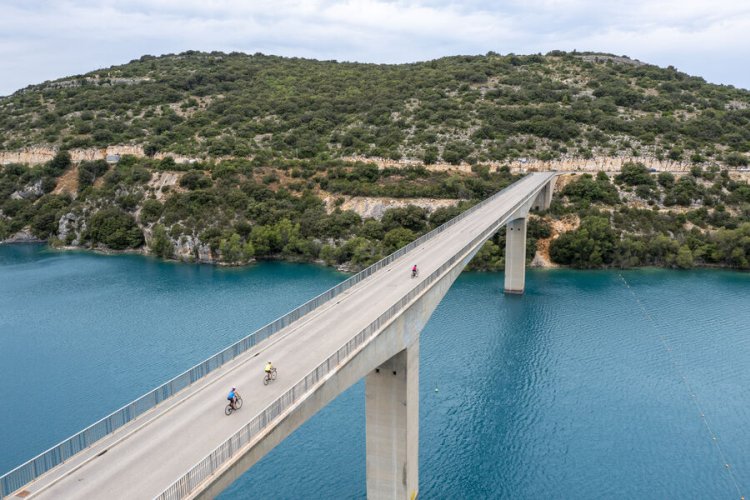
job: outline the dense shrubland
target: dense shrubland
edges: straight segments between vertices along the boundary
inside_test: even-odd
[[[23,232],[54,244],[118,250],[146,250],[160,257],[242,264],[256,258],[311,260],[357,268],[370,264],[516,180],[507,167],[489,168],[513,159],[609,156],[648,157],[685,162],[693,167],[688,175],[649,171],[642,163],[627,163],[617,175],[581,175],[562,187],[549,210],[529,219],[529,259],[534,255],[535,241],[552,238],[549,248],[552,261],[577,267],[696,266],[750,267],[750,186],[728,170],[747,166],[750,149],[750,92],[711,84],[679,72],[606,55],[556,52],[545,55],[449,57],[423,63],[392,65],[341,63],[256,55],[189,52],[155,58],[148,55],[127,64],[31,87],[0,99],[0,151],[46,145],[60,151],[49,163],[33,166],[14,164],[0,166],[0,241]],[[339,208],[349,196],[378,196],[390,198],[439,198],[461,200],[457,206],[429,211],[414,206],[390,210],[378,221]],[[102,147],[115,144],[141,145],[147,157],[124,156],[114,165],[102,160],[72,163],[67,148]],[[471,263],[474,269],[501,269],[504,263],[504,233],[491,239]],[[418,160],[400,168],[384,167],[366,159],[373,157]],[[471,164],[471,172],[430,169],[436,163]],[[557,237],[556,221],[574,219],[579,225]],[[152,182],[164,173],[179,179],[161,188]],[[197,157],[197,163],[177,163],[170,154]]]
[[[457,215],[477,201],[519,179],[506,169],[491,173],[484,168],[480,174],[433,172],[422,169],[379,169],[373,164],[332,160],[320,163],[307,160],[277,160],[265,166],[246,160],[198,163],[189,166],[176,185],[157,191],[147,183],[165,168],[162,161],[125,156],[112,167],[103,162],[83,162],[78,165],[78,190],[75,198],[68,194],[52,194],[59,176],[73,168],[67,154],[62,152],[47,164],[39,166],[7,165],[0,172],[0,240],[27,229],[36,237],[61,245],[80,245],[118,250],[141,248],[148,238],[147,248],[156,255],[165,258],[175,257],[176,246],[190,243],[190,252],[180,258],[217,261],[229,264],[242,264],[254,258],[280,258],[296,260],[319,260],[332,265],[339,264],[361,267],[370,264]],[[381,220],[363,219],[356,213],[338,208],[328,211],[321,197],[325,188],[336,195],[375,194],[393,198],[421,196],[466,199],[457,206],[438,209],[432,212],[413,206],[386,210]],[[45,188],[26,194],[24,190],[40,182]],[[207,257],[199,257],[197,247],[206,246]]]
[[[343,63],[236,53],[192,52],[159,57],[145,56],[127,64],[30,87],[0,99],[0,150],[43,145],[65,148],[102,147],[114,144],[140,144],[149,155],[162,152],[204,157],[243,157],[323,160],[352,155],[453,163],[499,161],[530,156],[542,159],[621,155],[646,156],[699,163],[718,159],[732,166],[747,165],[750,148],[750,92],[732,87],[717,86],[675,70],[604,55],[558,52],[526,56],[509,55],[459,56],[412,64],[390,65]]]
[[[606,174],[600,172],[595,179],[586,174],[566,185],[550,209],[552,217],[563,217],[567,214],[576,214],[580,219],[580,227],[552,241],[549,254],[556,263],[585,268],[655,266],[688,268],[698,265],[716,265],[750,270],[750,187],[746,181],[734,181],[727,170],[693,168],[691,173],[677,179],[670,173],[652,174],[641,164],[625,165],[612,184]],[[617,197],[615,184],[629,202],[623,202]]]
[[[77,167],[78,193],[52,193],[61,177],[75,172],[65,152],[40,166],[7,165],[0,172],[0,240],[24,230],[55,245],[71,245],[114,250],[145,249],[160,257],[242,264],[256,258],[282,258],[362,268],[448,220],[519,178],[503,168],[494,173],[478,165],[472,173],[434,172],[424,169],[383,169],[361,162],[294,160],[275,160],[272,166],[258,166],[247,160],[198,163],[185,168],[178,183],[158,190],[148,182],[165,170],[161,161],[124,156],[115,166],[100,162],[81,162]],[[549,210],[530,217],[528,229],[528,259],[534,256],[537,240],[551,238],[554,221],[575,218],[581,225],[552,239],[549,249],[552,262],[582,268],[631,267],[649,265],[688,268],[701,264],[750,269],[750,184],[719,168],[697,168],[679,177],[667,172],[653,173],[641,164],[631,163],[611,178],[605,173],[576,175],[559,189]],[[464,199],[458,205],[430,211],[414,206],[387,210],[381,219],[364,219],[355,212],[340,209],[343,197],[335,198],[328,208],[321,197],[332,191],[334,196],[376,194],[392,198],[428,195],[438,198]],[[503,230],[487,243],[471,263],[472,269],[495,270],[503,268],[505,236]],[[332,179],[341,182],[336,190],[330,190]]]

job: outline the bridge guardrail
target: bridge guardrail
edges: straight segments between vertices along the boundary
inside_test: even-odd
[[[420,294],[460,259],[467,258],[471,249],[495,233],[524,202],[515,205],[506,218],[499,220],[473,239],[458,252],[374,321],[366,327],[311,372],[304,378],[270,405],[230,438],[222,444],[164,491],[154,500],[178,500],[189,496],[195,488],[222,467],[224,463],[245,446],[271,422],[307,394],[308,390],[334,369],[353,352]]]
[[[377,262],[245,337],[135,400],[0,477],[0,499],[19,489],[121,427],[150,410],[163,401],[202,378],[264,340],[293,323],[412,250],[454,225],[505,193],[516,183],[514,183],[476,204],[455,217]]]

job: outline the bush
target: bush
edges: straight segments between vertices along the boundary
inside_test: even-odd
[[[248,242],[244,245],[239,234],[234,233],[227,239],[222,239],[219,247],[221,254],[222,261],[231,264],[236,264],[246,262],[253,257],[255,250],[252,243]]]
[[[427,210],[413,205],[410,205],[404,208],[395,208],[386,210],[381,220],[382,225],[386,231],[400,227],[408,229],[415,232],[420,232],[426,227],[427,221]]]
[[[740,153],[736,152],[732,152],[727,154],[725,158],[726,164],[733,167],[748,166],[748,158],[744,155]]]
[[[152,252],[157,256],[161,258],[171,258],[174,253],[174,246],[163,225],[156,225],[153,230],[152,238],[149,245]]]
[[[162,203],[155,199],[146,199],[141,207],[140,218],[142,223],[147,224],[157,221],[160,217],[163,211],[164,207]]]
[[[628,162],[622,165],[620,174],[616,176],[616,180],[621,183],[632,186],[644,185],[649,186],[655,185],[655,181],[650,174],[648,169],[641,163],[636,163]]]
[[[605,173],[603,178],[598,175],[595,181],[590,174],[583,174],[574,181],[566,185],[562,192],[571,202],[578,204],[587,204],[599,202],[611,205],[619,204],[620,199],[616,187],[610,183],[608,178]]]
[[[577,230],[565,233],[551,243],[550,250],[550,255],[553,261],[579,268],[593,268],[605,266],[612,263],[615,255],[615,244],[619,235],[610,227],[610,221],[606,217],[596,216],[588,216],[581,221],[581,225]]]
[[[143,233],[137,225],[135,219],[129,214],[117,208],[106,208],[99,211],[90,218],[84,238],[94,244],[102,244],[110,248],[117,250],[140,247],[144,242]]]
[[[398,227],[387,232],[384,237],[383,242],[385,254],[390,254],[411,242],[415,239],[415,235],[411,230],[402,227]]]
[[[675,178],[673,174],[669,172],[660,172],[658,175],[658,184],[664,188],[669,190],[673,186],[675,182]]]
[[[189,190],[205,189],[212,186],[212,181],[202,173],[198,171],[192,170],[183,175],[179,182],[180,186]]]
[[[53,177],[57,177],[70,167],[72,163],[70,154],[66,150],[61,150],[55,155],[53,159],[48,162],[45,167],[46,172]]]

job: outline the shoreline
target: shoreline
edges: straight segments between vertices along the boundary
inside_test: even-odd
[[[44,245],[46,250],[52,250],[62,252],[80,252],[106,256],[127,255],[137,255],[150,258],[165,263],[203,265],[214,266],[220,268],[233,268],[238,269],[247,268],[263,262],[283,262],[293,264],[309,264],[328,268],[346,274],[355,274],[368,266],[358,268],[349,266],[345,263],[337,265],[328,265],[321,259],[308,260],[302,259],[289,259],[281,257],[274,257],[254,258],[243,264],[232,264],[214,261],[208,261],[169,259],[160,258],[142,248],[136,249],[117,250],[102,248],[91,248],[66,245],[56,246],[44,240],[37,239],[35,240],[0,240],[0,246]],[[527,262],[527,271],[538,270],[550,271],[555,270],[590,271],[609,271],[660,270],[686,271],[697,270],[723,270],[746,274],[750,271],[735,267],[729,267],[716,264],[697,264],[690,268],[684,269],[678,267],[654,266],[643,266],[623,268],[614,267],[578,268],[550,262],[552,265],[531,265],[531,261]],[[502,270],[494,270],[473,268],[462,272],[469,273],[502,273]]]

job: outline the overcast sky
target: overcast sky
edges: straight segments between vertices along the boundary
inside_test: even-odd
[[[561,50],[598,51],[630,56],[660,66],[671,66],[714,82],[750,88],[750,0],[623,0],[619,1],[565,0],[450,1],[322,0],[142,0],[128,1],[106,0],[0,0],[0,95],[7,95],[25,86],[123,63],[146,54],[157,55],[188,50],[259,52],[276,55],[382,63],[412,62],[459,54],[510,53],[525,54]]]

